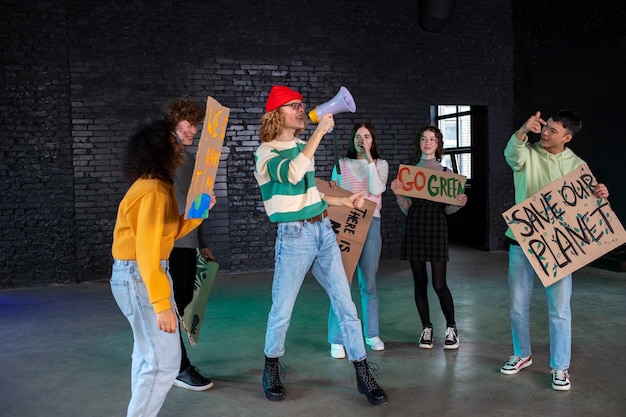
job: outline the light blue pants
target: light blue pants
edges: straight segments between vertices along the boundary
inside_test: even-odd
[[[283,356],[285,352],[284,344],[294,305],[306,274],[310,269],[316,279],[328,294],[333,308],[336,313],[348,356],[351,361],[360,361],[365,359],[366,355],[361,326],[351,295],[335,234],[327,217],[321,221],[316,223],[286,222],[278,224],[275,252],[275,267],[272,288],[272,305],[268,318],[264,351],[267,357],[276,358]]]
[[[139,273],[136,261],[114,260],[112,275],[110,282],[113,295],[120,309],[130,323],[134,339],[131,370],[131,397],[127,411],[127,417],[156,417],[179,372],[181,356],[179,332],[169,333],[159,330],[156,320],[156,315],[149,300],[146,287]],[[166,272],[172,284],[167,261],[161,261],[163,268]],[[170,302],[174,305],[173,295]]]
[[[366,337],[371,338],[379,336],[379,317],[378,310],[379,300],[376,289],[376,276],[378,269],[382,244],[380,229],[380,217],[373,217],[370,226],[356,270],[356,274],[358,279],[361,304],[363,327],[363,331]],[[331,306],[329,311],[328,326],[328,343],[344,345],[337,317]]]
[[[531,356],[530,327],[530,316],[529,311],[534,281],[537,276],[532,266],[525,256],[521,247],[516,245],[511,245],[509,249],[509,257],[508,280],[510,292],[510,313],[514,354],[523,357]],[[550,342],[550,368],[564,370],[569,368],[571,356],[571,315],[570,302],[572,291],[572,278],[571,273],[544,289],[547,295]]]

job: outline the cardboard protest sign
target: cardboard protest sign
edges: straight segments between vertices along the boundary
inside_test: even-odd
[[[334,230],[341,253],[343,266],[349,281],[351,281],[360,258],[364,243],[368,233],[370,224],[376,208],[376,203],[366,199],[364,207],[360,209],[352,209],[347,207],[337,206],[329,206],[327,210]],[[339,187],[331,188],[329,182],[316,178],[318,191],[326,195],[340,197],[350,196],[352,193]]]
[[[221,155],[222,147],[226,131],[230,109],[219,104],[216,100],[209,96],[207,100],[205,117],[194,168],[192,179],[187,196],[185,214],[185,218],[207,218],[210,205],[210,193],[213,189],[216,175]]]
[[[465,189],[466,177],[450,171],[443,171],[433,170],[415,166],[400,164],[397,178],[402,184],[402,188],[394,190],[395,194],[424,199],[454,205],[460,205],[456,199],[458,195],[463,194]]]
[[[592,186],[598,184],[586,164],[548,185],[534,195],[503,213],[504,218],[544,286],[548,286],[552,284],[626,242],[626,232],[606,199],[599,199],[593,196]]]
[[[184,329],[188,336],[190,345],[194,346],[199,339],[200,329],[203,320],[208,298],[214,282],[219,267],[218,263],[214,261],[206,262],[199,254],[199,250],[197,250],[197,264],[193,295],[191,302],[185,308],[181,319]]]

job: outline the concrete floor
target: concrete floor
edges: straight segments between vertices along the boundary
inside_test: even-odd
[[[288,399],[274,404],[264,398],[261,384],[265,323],[270,304],[271,273],[218,275],[210,298],[198,345],[188,350],[193,363],[216,384],[207,392],[193,392],[173,387],[159,416],[226,416],[396,416],[626,416],[626,382],[623,359],[626,348],[625,274],[587,267],[575,274],[573,301],[573,357],[571,369],[572,389],[568,393],[551,390],[548,355],[547,313],[542,284],[537,280],[532,308],[533,365],[514,376],[501,375],[498,370],[512,352],[508,321],[507,258],[506,252],[490,253],[453,246],[447,277],[455,300],[461,344],[459,351],[443,351],[442,342],[445,324],[434,293],[430,292],[431,314],[435,328],[435,348],[429,351],[416,348],[421,328],[413,300],[413,286],[407,262],[382,261],[379,276],[381,337],[387,343],[385,352],[368,351],[369,360],[380,365],[378,380],[389,396],[389,404],[374,408],[356,390],[353,366],[348,361],[331,359],[326,341],[327,298],[314,279],[307,279],[297,302],[287,342],[285,385]],[[47,416],[123,416],[129,399],[129,380],[132,337],[128,323],[116,307],[106,278],[100,282],[76,285],[0,291],[0,416],[40,417]]]

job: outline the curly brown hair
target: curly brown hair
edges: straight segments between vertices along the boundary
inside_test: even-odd
[[[191,100],[183,98],[179,98],[168,103],[165,109],[164,116],[165,121],[170,125],[170,129],[174,129],[179,122],[186,120],[192,125],[197,125],[203,121],[205,112],[200,105]]]
[[[443,135],[441,131],[438,127],[431,125],[425,126],[420,129],[416,138],[415,147],[415,153],[414,157],[417,163],[421,158],[421,152],[420,143],[422,135],[426,131],[430,131],[434,133],[437,140],[437,148],[435,152],[435,157],[436,161],[441,162],[443,157],[444,152],[443,145]]]
[[[259,130],[259,137],[262,142],[269,142],[275,139],[279,134],[284,124],[284,116],[280,113],[279,108],[271,111],[264,114],[261,119],[261,126]],[[296,138],[304,129],[297,129],[295,133]]]
[[[175,156],[178,151],[176,147],[176,140],[171,131],[169,124],[165,121],[156,121],[139,128],[137,132],[128,140],[125,147],[122,160],[122,171],[124,176],[131,184],[141,178],[152,178],[171,183],[176,166],[176,160]]]

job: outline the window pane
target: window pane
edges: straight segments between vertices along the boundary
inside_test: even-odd
[[[471,154],[469,153],[462,153],[457,156],[457,159],[459,167],[459,174],[466,176],[469,180],[471,177],[472,168],[471,165]]]
[[[458,147],[457,142],[457,131],[456,118],[452,118],[448,119],[443,119],[438,121],[438,127],[441,131],[443,136],[443,141],[444,149],[449,148],[454,148]]]
[[[444,154],[442,158],[441,165],[448,168],[449,170],[453,170],[453,166],[451,160],[451,155],[445,154]]]
[[[466,115],[459,118],[459,137],[458,146],[460,147],[471,146],[471,115]]]
[[[457,106],[455,105],[439,105],[438,108],[438,115],[441,116],[446,115],[453,114],[457,113]]]
[[[451,105],[438,105],[431,107],[431,115],[442,133],[445,153],[441,162],[443,166],[447,167],[451,170],[456,166],[458,173],[471,179],[472,165],[471,145],[472,146],[471,106]],[[459,152],[460,148],[470,149],[470,152]],[[458,113],[469,113],[462,116]]]

